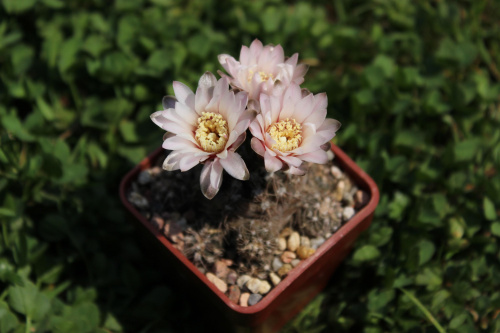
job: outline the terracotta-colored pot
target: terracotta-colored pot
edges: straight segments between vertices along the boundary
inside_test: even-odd
[[[166,237],[149,222],[139,212],[127,199],[127,193],[132,181],[136,179],[141,171],[150,167],[165,151],[161,148],[157,150],[128,173],[123,179],[120,185],[120,196],[123,203],[136,219],[139,231],[149,244],[155,246],[156,264],[163,267],[169,274],[178,277],[177,281],[187,290],[196,294],[196,302],[203,304],[205,309],[213,311],[219,319],[212,321],[216,325],[223,323],[229,323],[230,327],[221,327],[218,331],[226,329],[230,332],[242,331],[247,332],[274,332],[278,330],[307,304],[325,287],[336,268],[350,251],[355,240],[361,232],[368,228],[379,200],[379,192],[376,183],[338,147],[331,145],[336,160],[358,187],[368,192],[370,199],[367,205],[323,243],[311,257],[303,261],[289,273],[287,277],[267,294],[262,300],[255,305],[248,307],[243,307],[235,304],[212,284],[185,256],[168,241]]]

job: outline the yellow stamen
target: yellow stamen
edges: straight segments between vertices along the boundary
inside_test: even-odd
[[[264,82],[268,80],[274,80],[274,75],[271,73],[267,73],[263,71],[259,71],[258,73],[262,82]],[[251,70],[249,70],[247,80],[249,82],[251,82],[253,78],[255,71]]]
[[[276,149],[282,152],[286,152],[297,148],[300,144],[302,140],[302,136],[301,125],[294,120],[296,119],[292,119],[283,120],[270,126],[267,132],[277,142],[270,148]]]
[[[228,139],[228,128],[227,123],[220,114],[209,112],[202,112],[202,116],[198,118],[198,127],[195,132],[195,138],[203,149],[207,152],[219,153],[223,150]]]

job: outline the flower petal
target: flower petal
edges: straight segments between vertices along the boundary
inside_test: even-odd
[[[284,162],[288,164],[290,166],[299,167],[302,163],[302,159],[297,157],[292,156],[288,155],[290,156],[280,156],[280,159]]]
[[[304,163],[298,168],[291,166],[288,172],[293,175],[297,175],[301,176],[305,174],[306,173],[308,169],[308,165]]]
[[[184,84],[180,82],[176,81],[173,82],[173,87],[175,94],[175,96],[179,102],[187,105],[193,109],[194,109],[194,102],[195,96],[191,89]]]
[[[328,162],[328,157],[326,151],[325,151],[321,149],[316,151],[300,155],[300,158],[305,161],[320,164],[324,164]]]
[[[266,150],[265,154],[264,152],[264,157],[265,167],[268,172],[274,172],[282,169],[283,165],[283,163],[277,157],[271,156],[269,152]]]
[[[201,157],[190,154],[186,154],[180,159],[179,163],[179,167],[182,172],[190,170],[190,169],[199,164],[200,160],[200,158]]]
[[[222,181],[222,173],[223,169],[218,160],[218,158],[214,159],[216,160],[207,161],[204,166],[201,173],[200,178],[200,184],[202,192],[207,199],[212,199],[218,192],[220,188]]]
[[[246,131],[245,131],[235,139],[233,143],[232,141],[228,146],[230,146],[230,149],[234,151],[235,150],[245,141],[246,137]],[[228,140],[228,144],[230,141],[231,140]],[[237,133],[236,131],[233,132]]]
[[[324,141],[327,142],[331,140],[335,135],[336,131],[341,127],[341,123],[334,119],[332,119],[328,118],[330,119],[325,119],[325,120],[321,126],[317,129],[317,135],[318,135],[322,136]]]
[[[262,135],[262,127],[261,127],[258,119],[256,118],[261,117],[263,117],[259,114],[250,124],[249,128],[251,133],[254,137],[259,139],[259,140],[263,141],[264,139]]]
[[[164,109],[165,110],[173,108],[175,108],[175,104],[177,101],[177,99],[173,96],[164,96],[162,100],[162,105]]]
[[[164,124],[168,121],[165,117],[167,110],[163,110],[161,111],[157,111],[150,115],[150,119],[158,126],[161,128],[163,128]]]
[[[181,137],[176,135],[166,139],[161,146],[165,149],[170,150],[189,150],[193,148],[197,148],[197,147],[193,142]]]
[[[251,140],[251,146],[254,151],[261,156],[264,156],[266,150],[264,146],[262,141],[255,137],[254,136]]]
[[[240,180],[249,180],[249,173],[244,161],[241,156],[233,151],[228,151],[227,157],[224,159],[220,159],[220,163],[225,170],[233,177]]]
[[[185,155],[181,152],[177,151],[172,151],[167,157],[164,161],[162,167],[164,170],[171,171],[179,169],[179,163],[180,159]]]

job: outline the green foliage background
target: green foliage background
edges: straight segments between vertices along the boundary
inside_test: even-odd
[[[415,0],[319,1],[112,0],[0,0],[0,221],[0,332],[188,332],[203,331],[185,296],[165,284],[155,265],[144,263],[145,252],[138,243],[116,192],[121,176],[161,143],[161,133],[148,116],[161,107],[161,97],[172,92],[172,80],[182,81],[194,88],[201,73],[221,69],[216,56],[222,52],[238,56],[240,47],[258,38],[267,43],[282,44],[287,55],[300,51],[300,60],[311,65],[305,85],[314,92],[328,92],[329,114],[344,124],[335,141],[378,182],[382,197],[371,227],[356,244],[355,250],[337,272],[328,288],[285,328],[284,332],[500,332],[500,80],[500,2],[492,0],[432,1]]]

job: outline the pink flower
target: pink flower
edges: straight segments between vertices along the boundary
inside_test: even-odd
[[[228,89],[228,81],[225,77],[217,81],[213,73],[207,72],[200,79],[195,95],[186,85],[179,82],[173,83],[176,100],[171,97],[164,97],[164,110],[155,112],[150,116],[153,122],[168,132],[164,137],[163,148],[173,150],[164,161],[163,168],[169,171],[176,170],[187,171],[200,163],[204,163],[200,179],[201,188],[203,193],[208,199],[212,199],[218,192],[222,182],[222,173],[224,168],[231,176],[241,180],[247,180],[250,176],[242,157],[234,151],[245,141],[246,131],[254,116],[252,112],[245,110],[248,98],[246,92],[240,92],[236,94]]]
[[[261,93],[271,94],[275,83],[280,82],[286,87],[292,83],[300,85],[303,81],[308,68],[304,63],[297,66],[298,54],[296,53],[291,57],[285,61],[283,48],[279,45],[275,46],[269,45],[265,46],[256,38],[249,47],[243,46],[240,53],[240,61],[235,60],[233,57],[226,54],[219,55],[219,61],[229,75],[219,72],[220,75],[229,79],[232,86],[249,93],[249,99],[253,99],[258,100]]]
[[[264,157],[265,166],[268,173],[289,168],[290,174],[303,175],[307,169],[303,161],[323,164],[327,162],[327,154],[321,147],[333,138],[341,125],[336,119],[325,119],[327,112],[327,97],[325,93],[314,95],[310,93],[303,97],[300,87],[296,84],[292,84],[286,89],[281,97],[262,94],[260,98],[261,113],[257,115],[250,125],[250,130],[252,134],[251,145],[254,151]]]

